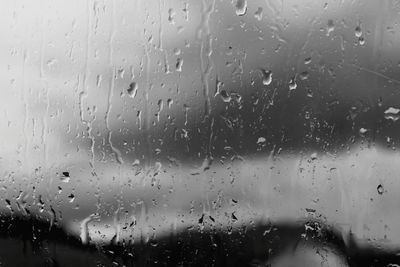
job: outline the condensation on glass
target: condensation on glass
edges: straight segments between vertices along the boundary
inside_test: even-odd
[[[264,225],[304,222],[304,232],[333,226],[346,241],[349,235],[359,244],[391,250],[400,246],[400,181],[398,176],[400,131],[400,2],[395,0],[373,1],[218,0],[130,1],[125,0],[47,1],[40,2],[19,0],[3,2],[0,11],[1,50],[0,103],[0,211],[2,215],[40,218],[80,239],[83,244],[151,244],[156,247],[158,241],[172,234],[208,231],[243,237],[249,229]],[[347,266],[343,259],[331,259],[332,266]],[[305,245],[299,249],[301,256],[311,252],[304,237]],[[273,262],[286,261],[279,255]],[[325,252],[329,254],[332,248],[326,245]]]

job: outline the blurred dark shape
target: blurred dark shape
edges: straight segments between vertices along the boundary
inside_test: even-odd
[[[280,255],[284,251],[295,252],[301,244],[307,244],[317,249],[329,248],[350,267],[367,266],[394,266],[400,262],[400,254],[395,251],[387,251],[369,245],[361,246],[354,240],[351,234],[344,240],[339,230],[317,221],[303,221],[295,223],[281,223],[259,222],[252,225],[245,225],[237,229],[228,231],[219,229],[201,230],[201,226],[155,239],[146,240],[142,238],[134,242],[111,243],[107,245],[83,245],[79,239],[68,234],[60,227],[33,217],[15,217],[3,216],[0,220],[0,260],[3,266],[268,266],[269,262]]]

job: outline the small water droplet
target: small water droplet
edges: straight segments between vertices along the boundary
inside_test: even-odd
[[[50,67],[56,63],[58,61],[54,58],[50,59],[46,62],[46,63],[48,67]]]
[[[180,72],[182,71],[183,59],[181,58],[177,58],[176,67],[176,71]]]
[[[67,183],[70,181],[70,176],[69,172],[65,172],[67,171],[63,172],[62,173],[62,174],[60,178],[62,182]]]
[[[168,99],[167,102],[168,109],[169,107],[170,109],[173,103],[173,100],[171,99]]]
[[[299,76],[301,80],[307,80],[309,77],[309,73],[306,71],[305,71],[301,73],[300,74]]]
[[[382,97],[379,97],[378,100],[378,106],[381,107],[383,103],[383,101]]]
[[[266,142],[266,139],[263,137],[259,137],[257,141],[257,144],[261,144]]]
[[[7,209],[8,208],[11,212],[12,210],[11,203],[9,199],[5,199]]]
[[[262,81],[264,85],[270,85],[272,81],[272,71],[268,70],[261,69],[262,75],[263,75],[263,79]]]
[[[237,221],[238,219],[233,211],[231,214],[231,217],[233,221]]]
[[[361,136],[365,136],[365,135],[368,131],[368,130],[364,128],[360,128],[359,131],[359,132]]]
[[[328,19],[327,28],[327,36],[329,36],[331,32],[333,32],[335,28],[334,23],[334,21],[330,19],[329,21]]]
[[[365,41],[364,36],[363,38],[362,36],[358,38],[359,43],[360,45],[364,45],[365,43]]]
[[[231,100],[231,96],[225,91],[227,90],[221,90],[219,93],[219,94],[224,102],[229,103]]]
[[[140,164],[140,160],[139,159],[135,159],[133,163],[132,164],[133,167],[138,167]]]
[[[359,38],[362,36],[362,31],[360,26],[358,25],[355,29],[355,35],[358,39]]]
[[[71,193],[68,197],[69,198],[69,202],[72,203],[73,202],[75,198],[74,194]]]
[[[295,77],[294,77],[290,79],[289,84],[289,90],[292,91],[290,90],[295,90],[297,87],[297,85]]]
[[[304,64],[307,65],[311,63],[312,62],[312,58],[310,57],[308,57],[304,59]]]
[[[384,189],[382,185],[380,183],[377,187],[377,190],[378,194],[382,195],[384,193]]]
[[[242,16],[246,14],[247,10],[247,1],[245,0],[237,0],[236,5],[236,13],[238,16]]]
[[[318,157],[316,152],[312,153],[310,157],[311,159],[312,160],[316,160]]]
[[[262,7],[258,7],[258,8],[254,14],[254,17],[259,21],[263,20],[262,19],[263,13],[263,9]]]
[[[216,83],[215,93],[214,97],[215,95],[216,97],[217,93],[218,95],[224,85],[224,83],[218,79],[218,78],[217,76]]]
[[[129,89],[128,87],[127,91],[130,97],[134,98],[136,96],[137,92],[138,86],[136,82],[132,82],[129,86]]]
[[[173,9],[171,7],[168,11],[168,20],[170,24],[174,24],[175,23],[174,18],[175,13]]]
[[[124,78],[125,70],[123,69],[118,69],[118,74],[121,79],[123,79]]]

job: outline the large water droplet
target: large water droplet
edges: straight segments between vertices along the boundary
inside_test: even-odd
[[[236,13],[238,16],[242,16],[246,14],[247,10],[247,1],[245,0],[237,0],[236,5]]]
[[[389,107],[388,109],[384,111],[385,116],[384,114],[385,119],[391,120],[393,121],[397,121],[400,117],[400,109],[392,107]]]

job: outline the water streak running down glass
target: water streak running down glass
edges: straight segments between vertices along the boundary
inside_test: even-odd
[[[400,266],[400,153],[400,0],[313,1],[309,0],[69,0],[18,1],[5,0],[0,10],[0,59],[0,266],[293,266]]]

